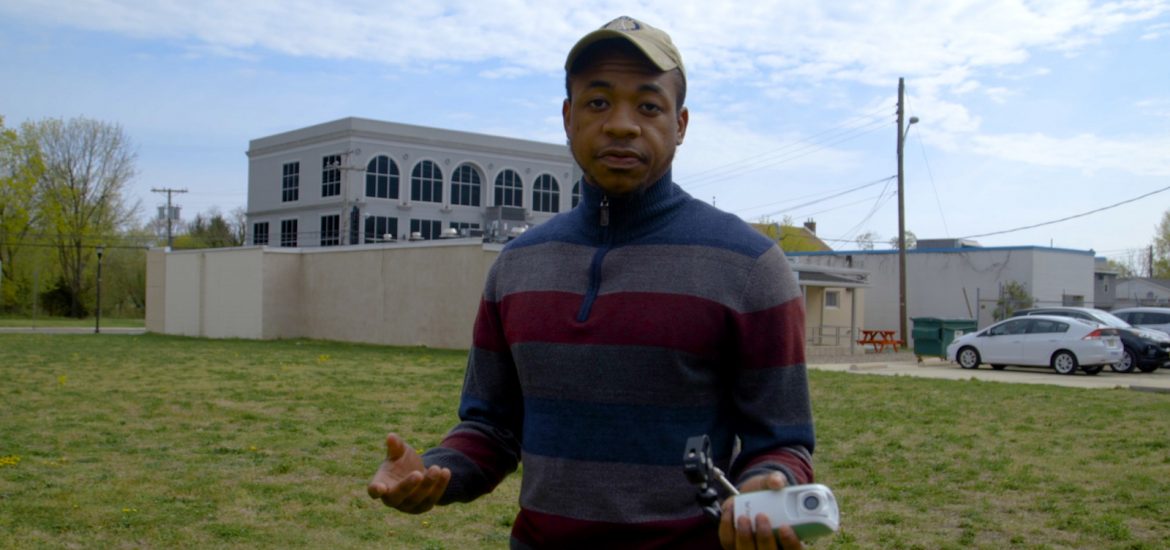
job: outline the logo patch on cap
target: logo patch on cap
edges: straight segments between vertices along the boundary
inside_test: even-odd
[[[641,26],[639,22],[628,16],[621,16],[601,28],[622,31],[627,31],[640,30]]]

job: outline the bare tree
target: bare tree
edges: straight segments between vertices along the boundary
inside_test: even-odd
[[[873,250],[875,241],[880,238],[877,234],[871,231],[868,231],[856,236],[855,241],[861,250]]]
[[[133,219],[135,211],[126,205],[122,192],[135,172],[134,165],[136,154],[120,125],[80,117],[68,120],[52,119],[26,124],[24,130],[36,138],[45,170],[37,185],[46,224],[52,233],[62,271],[62,284],[70,299],[70,314],[77,317],[86,315],[80,299],[87,286],[83,274],[91,259],[96,259],[93,248]]]

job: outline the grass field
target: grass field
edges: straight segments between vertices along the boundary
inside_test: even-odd
[[[0,334],[0,548],[205,548],[209,547],[306,548],[504,548],[515,509],[519,482],[514,475],[494,493],[472,504],[449,506],[418,517],[389,512],[365,495],[365,484],[381,459],[383,434],[393,428],[421,447],[434,446],[454,421],[465,356],[462,352],[393,348],[310,341],[203,340],[161,336]],[[843,532],[814,548],[1170,548],[1170,396],[1148,393],[811,372],[819,445],[815,457],[819,480],[833,487],[842,507]]]

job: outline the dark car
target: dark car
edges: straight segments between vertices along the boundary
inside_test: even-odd
[[[1132,326],[1121,319],[1105,311],[1087,307],[1044,307],[1021,310],[1013,313],[1013,317],[1029,315],[1057,315],[1087,320],[1103,325],[1119,329],[1124,350],[1124,355],[1122,361],[1110,367],[1116,372],[1125,373],[1133,372],[1136,368],[1142,372],[1152,372],[1161,367],[1170,367],[1170,338],[1166,338],[1156,331]]]

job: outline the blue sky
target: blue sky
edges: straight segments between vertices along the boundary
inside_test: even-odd
[[[577,38],[618,15],[629,14],[669,31],[682,52],[688,72],[691,127],[675,162],[675,179],[696,196],[749,220],[816,219],[819,234],[837,249],[854,249],[857,236],[870,231],[884,249],[897,232],[895,107],[898,76],[906,79],[909,115],[922,119],[906,134],[906,226],[920,238],[970,237],[987,246],[1039,245],[1088,250],[1120,261],[1134,257],[1153,241],[1156,226],[1170,201],[1170,0],[1090,1],[806,2],[597,1],[586,3],[524,1],[268,1],[6,0],[0,4],[0,113],[8,127],[39,118],[83,116],[120,124],[137,146],[139,172],[131,187],[132,198],[142,201],[144,219],[165,199],[151,187],[187,188],[178,198],[186,218],[215,207],[224,212],[246,205],[248,140],[343,117],[352,116],[562,143],[563,58]],[[1095,213],[1026,230],[997,233],[1099,210]]]

